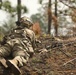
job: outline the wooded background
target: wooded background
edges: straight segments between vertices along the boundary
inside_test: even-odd
[[[49,34],[53,36],[75,36],[76,34],[76,0],[46,0],[46,3],[45,1],[44,3],[45,0],[38,0],[38,3],[42,5],[41,6],[38,10],[39,10],[39,12],[35,14],[32,14],[30,18],[31,18],[34,23],[37,23],[35,22],[39,23],[40,27],[41,27],[41,31],[46,34]],[[22,5],[22,1],[21,0],[17,0],[17,5],[13,7],[12,6],[10,1],[8,0],[0,0],[0,10],[6,11],[6,12],[11,15],[7,16],[10,18],[6,19],[9,21],[5,22],[4,20],[2,25],[0,25],[0,40],[2,40],[2,38],[5,34],[9,34],[8,33],[11,29],[15,27],[15,23],[16,19],[19,20],[21,16],[25,13],[28,13],[29,10],[27,6],[26,8],[26,5]],[[33,8],[32,9],[33,11]]]

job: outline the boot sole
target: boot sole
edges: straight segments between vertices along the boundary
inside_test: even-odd
[[[20,69],[9,60],[5,63],[7,63],[8,67],[12,68],[12,72],[16,75],[20,75],[21,73]]]

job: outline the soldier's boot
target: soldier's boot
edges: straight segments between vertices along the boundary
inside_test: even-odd
[[[10,67],[11,68],[13,73],[16,75],[22,74],[21,73],[21,72],[18,66],[18,61],[15,59],[11,60],[9,60],[6,62],[9,68]]]
[[[7,66],[6,61],[3,57],[0,57],[0,63],[6,68],[8,68],[8,64]]]

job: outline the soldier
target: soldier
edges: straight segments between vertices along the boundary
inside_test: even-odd
[[[7,69],[9,67],[13,69],[13,73],[17,75],[19,75],[21,72],[19,68],[19,67],[23,66],[34,53],[35,39],[35,35],[33,31],[29,29],[33,24],[29,19],[30,18],[24,17],[23,17],[18,21],[16,22],[17,26],[17,28],[13,29],[9,35],[4,39],[6,39],[5,44],[1,47],[0,48],[0,61]],[[8,60],[4,60],[6,59],[6,57],[10,56],[10,53],[12,55],[13,59]]]

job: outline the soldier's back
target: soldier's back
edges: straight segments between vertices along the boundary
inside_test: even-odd
[[[24,31],[25,32],[27,37],[29,37],[31,41],[34,40],[35,36],[35,34],[32,30],[25,28]]]

